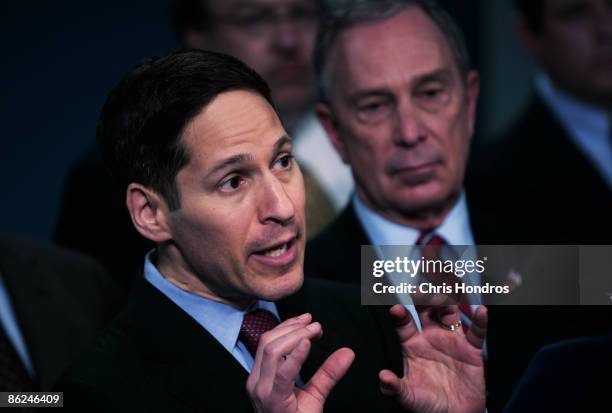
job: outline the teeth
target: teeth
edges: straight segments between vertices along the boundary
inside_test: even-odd
[[[265,256],[273,257],[277,257],[283,254],[287,251],[287,244],[283,244],[281,247],[273,250],[270,250],[264,253]]]

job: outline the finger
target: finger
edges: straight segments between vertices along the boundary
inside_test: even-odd
[[[434,321],[441,327],[441,325],[449,326],[452,325],[457,325],[461,321],[459,307],[456,305],[447,305],[433,308],[431,312],[431,316]]]
[[[289,397],[293,391],[296,379],[309,353],[311,346],[311,341],[307,339],[301,339],[296,348],[289,354],[284,362],[282,362],[277,372],[273,387],[273,392],[283,399]]]
[[[321,332],[321,326],[317,321],[306,326],[290,332],[261,347],[261,355],[260,373],[258,386],[261,386],[265,393],[273,388],[279,365],[284,356],[292,353],[303,339],[309,340],[319,336]]]
[[[341,348],[328,357],[318,370],[314,374],[304,388],[304,390],[322,402],[326,399],[333,388],[344,376],[354,361],[355,354],[350,348]]]
[[[394,322],[397,333],[401,343],[402,343],[408,340],[418,332],[416,325],[413,320],[411,315],[408,311],[403,305],[398,304],[390,308],[389,312]]]
[[[452,325],[457,324],[460,320],[460,315],[458,306],[454,305],[441,305],[437,306],[425,306],[421,308],[419,314],[421,323],[423,330],[431,328],[442,328],[441,324],[447,325]]]
[[[486,335],[487,331],[488,317],[488,310],[484,305],[480,305],[476,310],[472,319],[472,323],[466,335],[467,341],[473,346],[479,349],[483,349],[483,345]]]
[[[288,319],[281,323],[271,330],[262,335],[255,356],[252,371],[251,370],[252,381],[258,382],[260,373],[262,357],[262,349],[266,344],[275,340],[280,337],[299,329],[309,324],[312,318],[311,314],[305,313],[300,316]]]
[[[380,388],[381,392],[386,395],[392,396],[396,396],[402,392],[402,388],[403,384],[396,374],[388,370],[382,370],[379,374]]]

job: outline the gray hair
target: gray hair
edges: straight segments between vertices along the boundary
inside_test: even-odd
[[[345,0],[332,2],[322,14],[315,49],[314,61],[315,69],[318,79],[318,99],[322,102],[330,103],[330,81],[327,68],[334,43],[340,33],[355,26],[365,23],[389,19],[404,9],[414,6],[421,8],[440,30],[446,39],[457,66],[462,79],[464,83],[470,70],[470,60],[463,34],[450,15],[433,0]]]

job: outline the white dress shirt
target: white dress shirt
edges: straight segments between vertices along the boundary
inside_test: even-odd
[[[309,113],[293,132],[294,148],[294,154],[299,163],[304,165],[314,177],[330,200],[337,211],[341,211],[348,202],[354,187],[353,179],[350,168],[343,162],[328,138],[326,133],[314,113]]]

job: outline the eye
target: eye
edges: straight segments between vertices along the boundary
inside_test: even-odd
[[[368,99],[358,103],[356,107],[357,111],[357,117],[362,121],[368,123],[375,123],[387,117],[393,111],[393,106],[390,99]]]
[[[430,88],[423,91],[423,96],[427,98],[434,98],[441,94],[443,90],[441,89],[443,88]]]
[[[285,154],[276,160],[273,166],[275,170],[276,169],[283,170],[287,170],[291,168],[293,161],[293,156],[290,154]]]
[[[432,82],[417,89],[416,88],[414,96],[417,103],[424,109],[430,111],[437,111],[444,107],[448,102],[450,97],[449,88],[445,85],[438,82]]]
[[[235,175],[223,181],[219,186],[219,189],[223,192],[234,192],[240,188],[244,183],[245,182],[244,178],[238,175]]]

